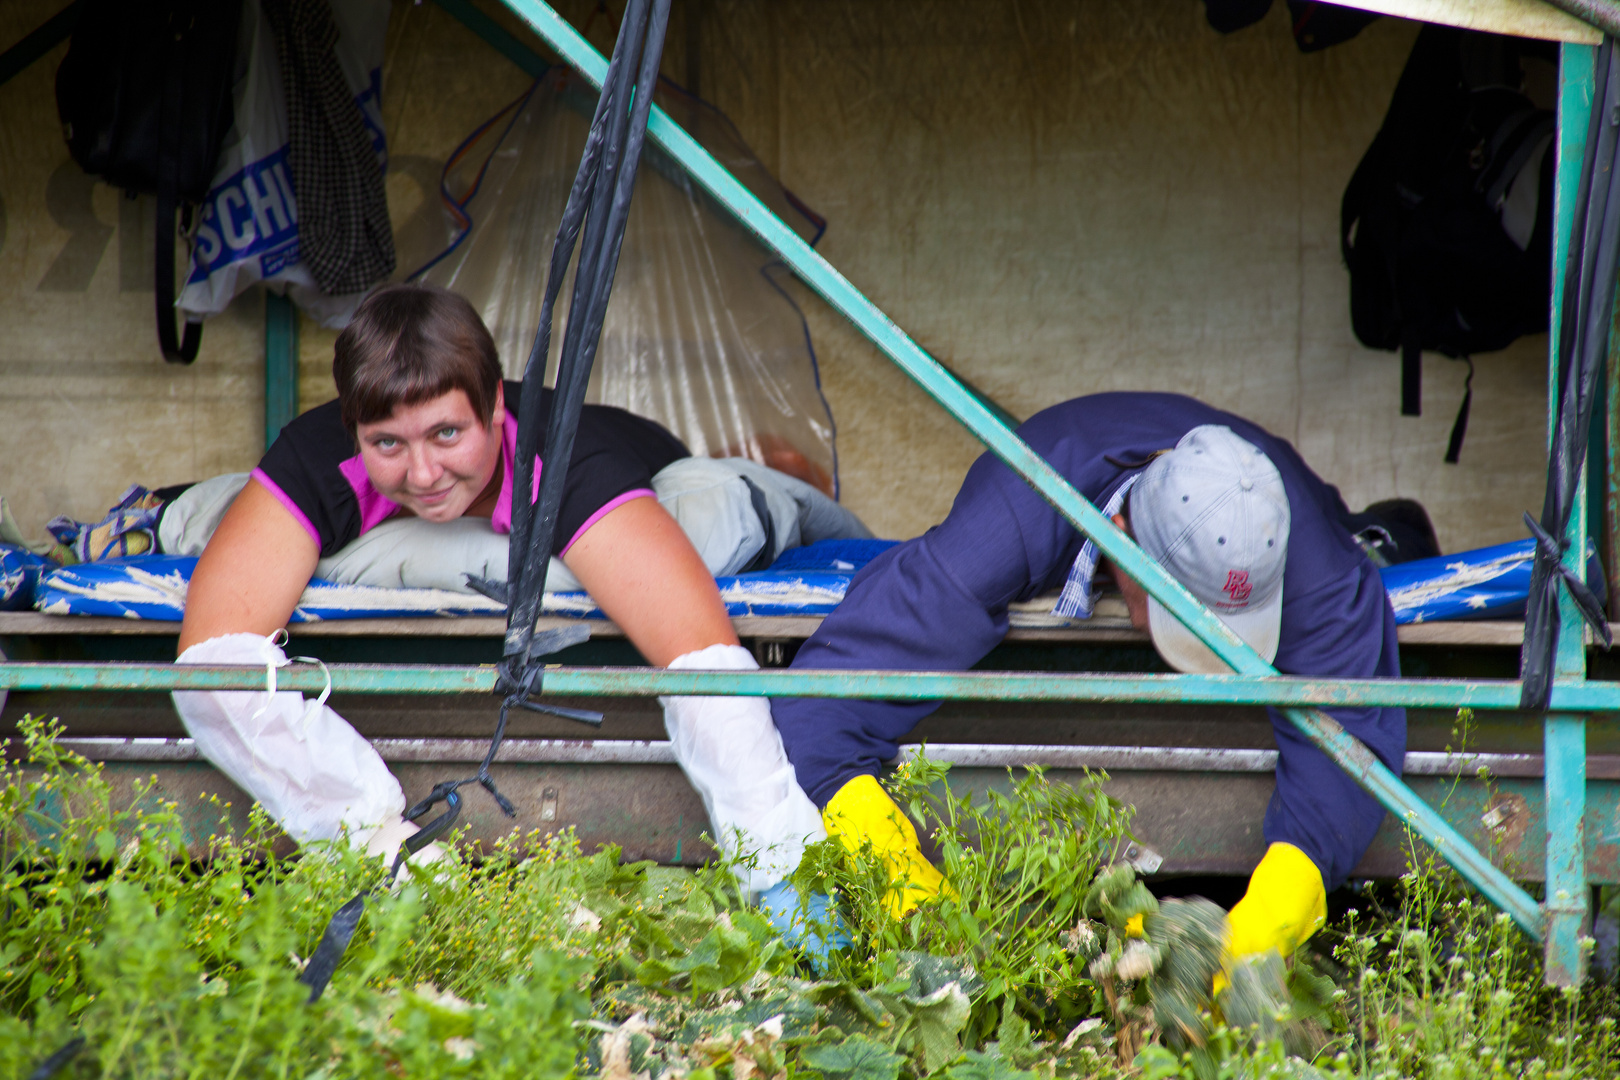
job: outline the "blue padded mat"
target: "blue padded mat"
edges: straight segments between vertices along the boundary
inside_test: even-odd
[[[1522,619],[1527,603],[1535,541],[1528,539],[1401,564],[1380,571],[1398,624],[1467,619]],[[1595,554],[1595,543],[1588,541],[1587,582],[1600,597],[1606,593],[1601,566]]]
[[[0,544],[0,610],[25,610],[31,607],[41,573],[56,565],[52,562],[23,548],[8,544]]]
[[[182,619],[186,589],[196,559],[176,556],[148,556],[40,570],[49,563],[21,550],[0,545],[0,609],[24,606],[34,575],[33,606],[42,612],[175,621]],[[1381,571],[1398,624],[1448,620],[1522,617],[1529,583],[1534,541],[1526,540],[1389,567]],[[716,579],[730,615],[824,615],[838,605],[857,570],[897,542],[879,540],[830,540],[786,551],[768,571]],[[312,579],[293,614],[293,622],[372,617],[502,615],[505,609],[480,595],[430,589],[406,589],[336,584]],[[547,593],[544,613],[585,618],[604,617],[585,592]],[[1601,592],[1601,573],[1589,559],[1589,578]]]
[[[34,606],[44,613],[104,616],[178,622],[183,616],[186,591],[196,558],[158,555],[58,567],[43,575],[35,591]],[[895,542],[837,539],[789,551],[768,571],[720,578],[716,581],[730,615],[826,614],[839,604],[855,571]],[[504,615],[502,606],[479,595],[433,589],[411,589],[339,584],[316,579],[310,582],[293,613],[292,622],[361,618],[420,616]],[[547,614],[589,618],[604,618],[586,592],[546,593],[543,611]]]

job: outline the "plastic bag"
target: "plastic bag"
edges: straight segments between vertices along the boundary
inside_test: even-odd
[[[244,0],[238,51],[238,78],[235,88],[235,122],[222,153],[209,194],[200,208],[186,282],[176,306],[192,317],[221,313],[235,296],[259,280],[280,286],[302,309],[327,327],[343,327],[365,293],[332,297],[320,291],[308,269],[299,260],[296,200],[288,160],[288,125],[275,38],[259,0]],[[382,167],[386,170],[386,146],[380,106],[381,71],[390,0],[331,0],[331,11],[340,31],[334,52],[354,95]]]
[[[815,356],[803,316],[785,288],[787,270],[650,141],[643,156],[620,261],[587,399],[621,407],[666,425],[698,456],[742,456],[793,475],[837,497],[834,423],[820,388]],[[595,106],[596,91],[561,69],[553,69],[505,116],[479,130],[499,137],[497,150],[452,156],[443,194],[455,240],[450,249],[400,251],[401,267],[423,267],[419,278],[453,289],[470,299],[491,329],[508,375],[521,377],[537,324],[551,246]],[[824,225],[772,178],[722,113],[669,85],[661,83],[657,102],[781,217],[814,238]],[[562,341],[569,287],[557,307],[553,349]],[[456,202],[447,191],[476,192]]]

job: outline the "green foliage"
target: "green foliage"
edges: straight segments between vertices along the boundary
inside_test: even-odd
[[[1563,1080],[1620,1078],[1620,1038],[1615,1029],[1620,1010],[1612,987],[1590,984],[1581,992],[1544,987],[1538,948],[1501,913],[1464,888],[1454,874],[1429,860],[1419,863],[1400,883],[1398,903],[1389,910],[1352,911],[1336,934],[1335,956],[1348,970],[1335,1021],[1359,1076],[1370,1078],[1417,1076],[1467,1080],[1512,1076]]]
[[[966,1046],[994,1039],[1006,1007],[1047,1038],[1061,1038],[1079,1021],[1095,1013],[1099,1004],[1085,966],[1093,959],[1083,943],[1103,930],[1083,917],[1099,869],[1114,855],[1126,833],[1129,811],[1102,792],[1100,776],[1074,784],[1053,784],[1038,767],[1012,778],[1009,791],[991,789],[980,797],[952,792],[945,780],[948,767],[918,755],[885,780],[891,794],[933,842],[950,889],[940,899],[897,919],[884,908],[889,885],[884,867],[875,856],[848,858],[836,840],[812,847],[796,879],[802,896],[820,890],[840,899],[856,947],[832,957],[830,975],[870,989],[890,977],[885,967],[901,954],[927,954],[950,959],[972,982],[958,987],[970,1000],[958,1032]],[[944,1053],[936,1025],[929,1023],[927,1062]],[[1153,899],[1126,868],[1132,884],[1150,904]],[[1109,914],[1124,910],[1111,902]]]
[[[951,890],[901,919],[886,913],[881,866],[829,844],[813,849],[796,881],[837,895],[855,945],[814,964],[794,952],[746,902],[727,867],[692,872],[621,862],[615,850],[583,855],[571,837],[511,837],[471,860],[454,856],[373,897],[345,961],[316,1005],[297,976],[334,909],[384,878],[384,866],[337,845],[278,859],[269,822],[256,815],[247,836],[195,839],[149,786],[117,800],[98,767],[58,750],[51,725],[24,722],[25,760],[0,774],[0,1079],[24,1077],[71,1039],[85,1043],[58,1077],[493,1077],[595,1075],[604,1080],[1055,1080],[1060,1077],[1238,1080],[1415,1077],[1620,1078],[1616,999],[1607,988],[1566,994],[1541,988],[1538,955],[1518,931],[1430,863],[1409,874],[1389,910],[1369,907],[1314,943],[1318,957],[1239,964],[1213,1005],[1209,990],[1220,966],[1225,914],[1204,900],[1156,900],[1128,866],[1113,863],[1129,819],[1095,779],[1059,786],[1035,769],[979,797],[950,791],[944,767],[918,758],[890,781],[892,793],[932,838]]]
[[[338,847],[286,862],[271,854],[269,823],[259,816],[244,839],[211,838],[194,861],[174,806],[158,802],[150,785],[137,787],[132,809],[118,810],[98,767],[56,748],[54,726],[24,721],[27,766],[11,763],[0,780],[0,873],[5,919],[0,939],[0,1077],[21,1077],[76,1037],[85,1045],[59,1075],[118,1077],[370,1076],[390,1071],[413,1075],[493,1077],[568,1074],[581,1043],[574,1024],[591,1010],[584,987],[596,969],[588,949],[568,949],[574,930],[554,908],[578,896],[601,864],[553,846],[549,856],[501,866],[500,887],[466,865],[454,864],[444,881],[417,879],[373,898],[354,944],[322,1001],[311,1007],[297,975],[333,909],[382,878],[382,864]],[[472,894],[482,890],[547,901],[515,926],[549,947],[510,933],[454,974],[477,989],[468,1002],[417,978],[424,973],[457,968],[443,961],[467,942],[463,929],[427,913],[447,909],[457,879]]]

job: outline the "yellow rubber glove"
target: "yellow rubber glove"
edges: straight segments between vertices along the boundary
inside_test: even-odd
[[[1245,896],[1229,913],[1227,952],[1231,959],[1238,960],[1274,949],[1286,958],[1314,934],[1326,921],[1325,891],[1320,871],[1301,849],[1286,843],[1273,843],[1252,875]]]
[[[858,854],[868,841],[888,869],[893,887],[885,900],[885,909],[896,918],[907,915],[921,903],[937,897],[945,886],[943,876],[922,854],[912,823],[871,775],[860,775],[847,782],[830,800],[823,812],[823,822],[829,835],[837,837],[847,851]]]

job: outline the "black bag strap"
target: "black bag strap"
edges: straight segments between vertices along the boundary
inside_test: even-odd
[[[183,135],[183,69],[179,61],[166,65],[161,109],[159,166],[155,234],[155,313],[159,343],[166,362],[191,364],[198,354],[202,330],[201,322],[187,322],[183,340],[177,340],[174,286],[176,226],[181,143]],[[178,50],[170,46],[171,61],[178,61]]]
[[[1460,358],[1467,363],[1468,373],[1465,379],[1465,393],[1452,427],[1444,460],[1447,464],[1458,464],[1460,451],[1466,432],[1471,408],[1472,388],[1472,381],[1475,371],[1471,357],[1464,356]]]
[[[1476,183],[1476,191],[1482,192],[1487,206],[1494,211],[1500,209],[1507,191],[1544,138],[1554,133],[1555,118],[1549,111],[1527,110],[1509,118],[1494,139],[1492,166],[1484,170]]]
[[[1413,323],[1407,322],[1402,325],[1401,358],[1401,415],[1421,416],[1422,354],[1420,328]]]

